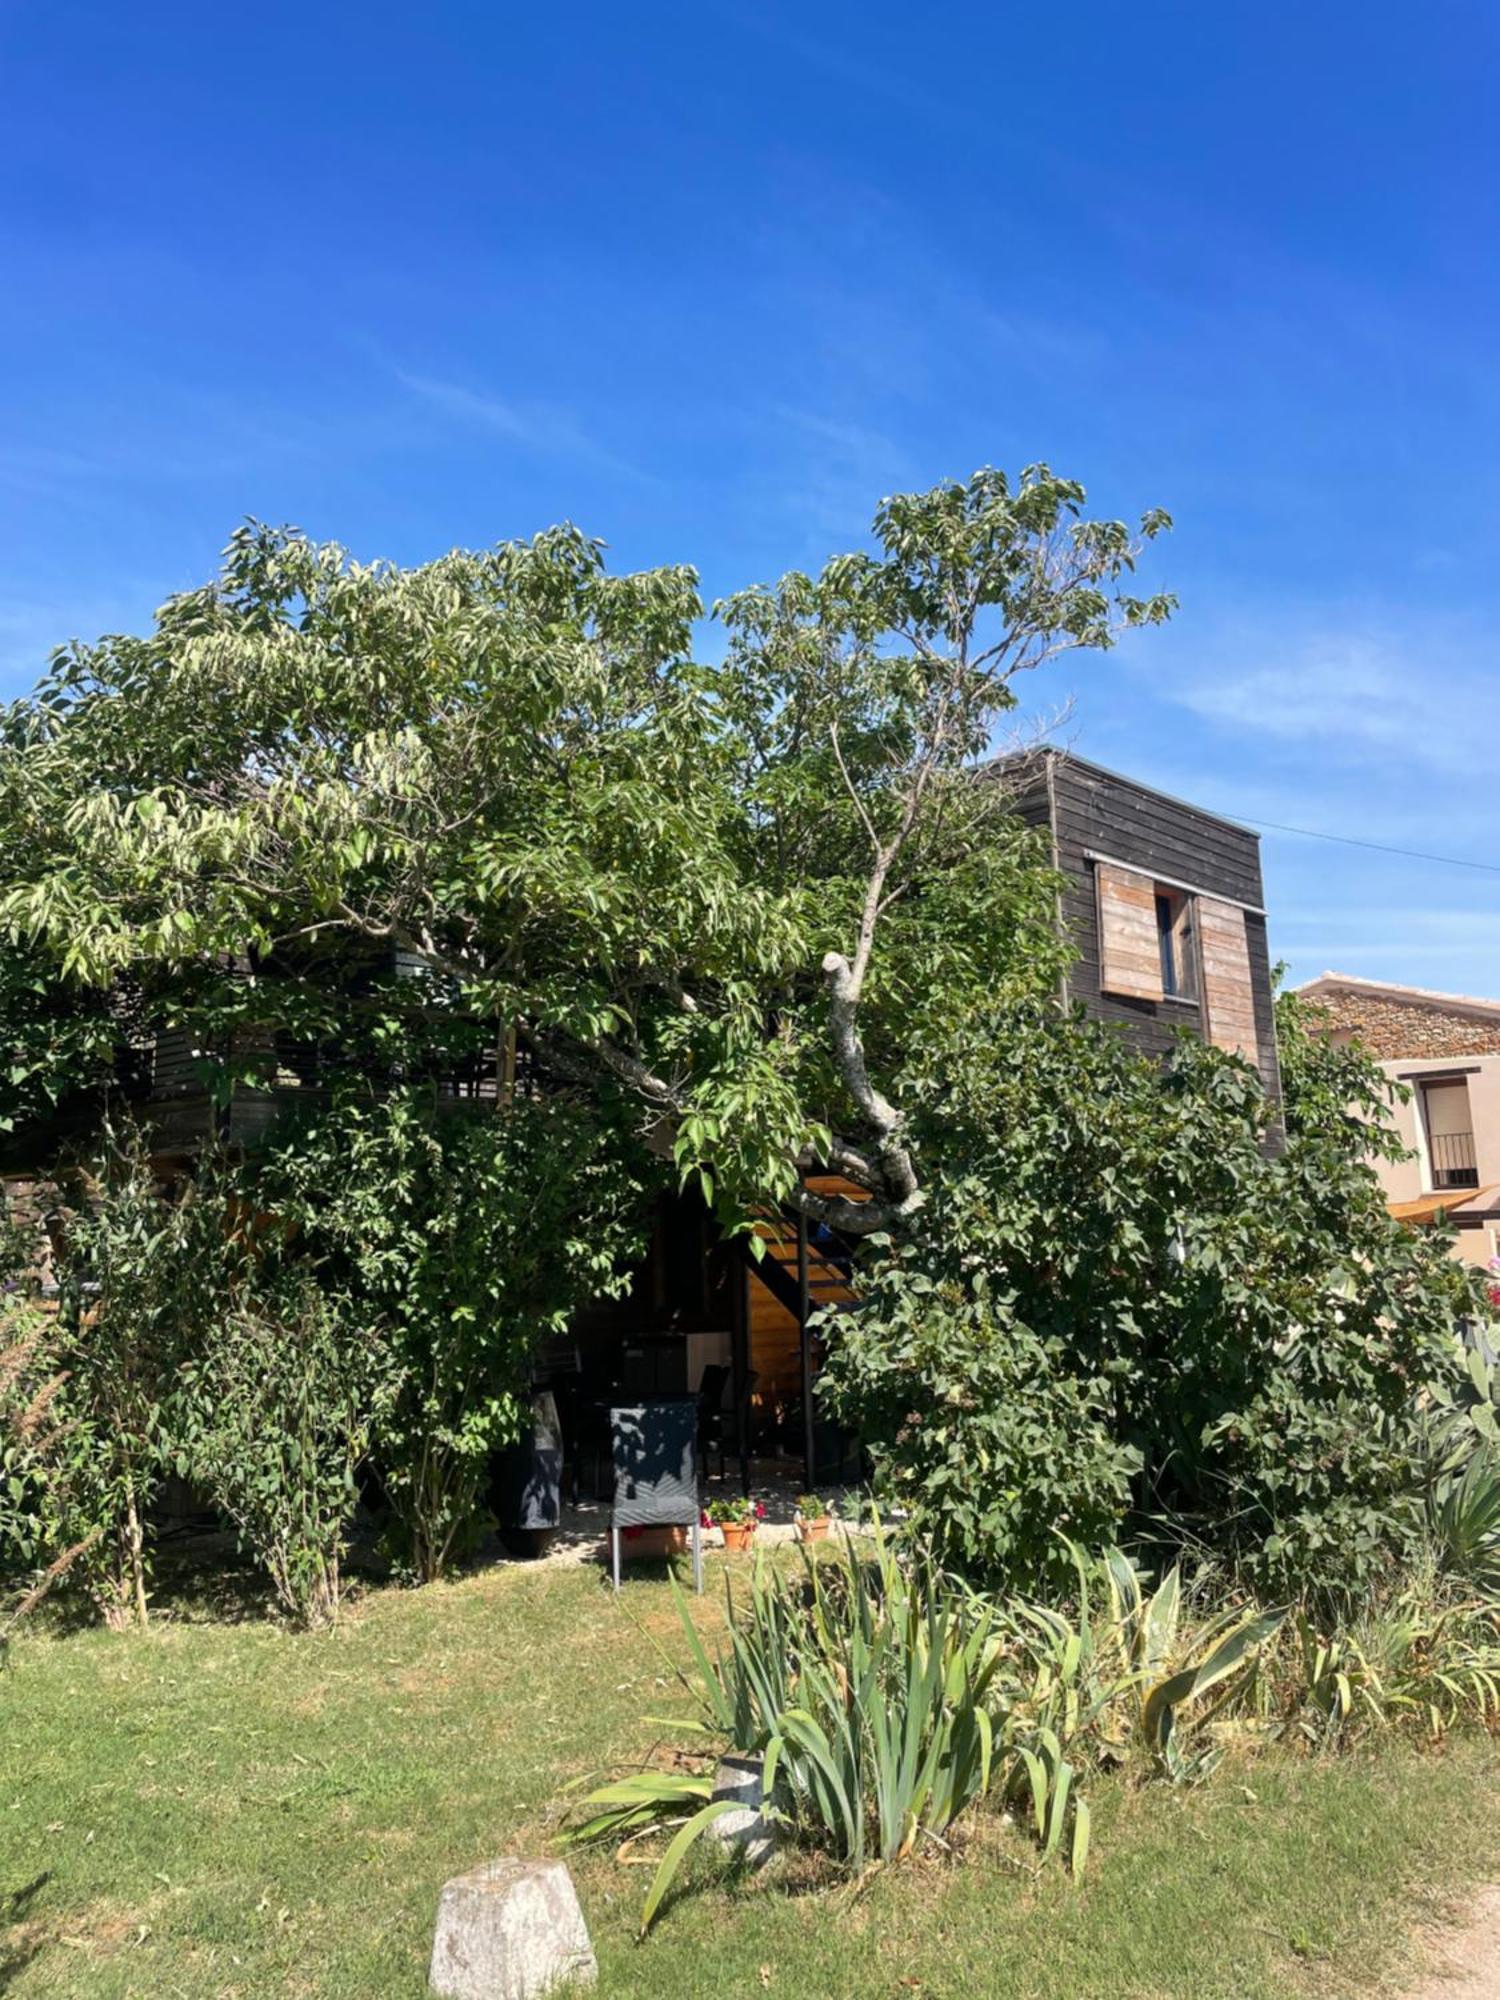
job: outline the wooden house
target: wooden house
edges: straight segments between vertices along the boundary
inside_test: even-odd
[[[1258,835],[1231,821],[1068,753],[1045,747],[991,766],[996,779],[1012,788],[1018,815],[1050,836],[1053,864],[1065,881],[1058,917],[1078,956],[1062,981],[1061,1000],[1125,1030],[1144,1050],[1165,1056],[1177,1029],[1185,1027],[1255,1063],[1270,1098],[1280,1097],[1272,985]]]
[[[984,780],[1006,784],[1020,818],[1046,831],[1063,884],[1058,917],[1077,953],[1058,997],[1117,1027],[1150,1053],[1165,1055],[1183,1026],[1251,1059],[1274,1099],[1279,1083],[1258,838],[1241,826],[1074,756],[1046,748],[988,766]],[[747,1473],[752,1448],[801,1457],[809,1488],[843,1468],[848,1442],[817,1422],[812,1387],[821,1356],[811,1314],[850,1301],[850,1247],[793,1216],[768,1211],[759,1226],[761,1256],[751,1255],[743,1238],[726,1241],[697,1197],[682,1194],[660,1200],[648,1252],[625,1295],[581,1315],[572,1337],[545,1359],[565,1400],[572,1398],[580,1457],[599,1447],[597,1413],[608,1396],[697,1394],[706,1380],[723,1388],[719,1434]],[[155,1135],[165,1164],[186,1158],[212,1134],[236,1146],[261,1138],[287,1106],[324,1086],[317,1049],[265,1029],[243,1028],[233,1046],[205,1047],[175,1028],[130,1051],[120,1086]],[[514,1045],[429,1052],[422,1073],[439,1097],[456,1103],[498,1103],[517,1083]],[[36,1131],[14,1135],[0,1157],[13,1205],[45,1205],[40,1181],[63,1133]],[[243,1079],[226,1091],[212,1085],[230,1057]],[[812,1184],[858,1196],[851,1185],[823,1175]],[[367,968],[347,981],[352,1008]]]

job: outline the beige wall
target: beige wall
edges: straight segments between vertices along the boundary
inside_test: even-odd
[[[1405,1145],[1413,1150],[1415,1157],[1393,1164],[1376,1161],[1375,1166],[1390,1201],[1416,1201],[1433,1192],[1414,1079],[1464,1069],[1474,1140],[1479,1189],[1500,1188],[1500,1053],[1425,1060],[1401,1059],[1383,1061],[1381,1067],[1388,1076],[1406,1083],[1413,1092],[1408,1102],[1393,1106],[1392,1119]],[[1459,1232],[1456,1249],[1466,1260],[1483,1264],[1498,1251],[1499,1220]],[[1453,1190],[1455,1204],[1470,1199],[1475,1190]]]

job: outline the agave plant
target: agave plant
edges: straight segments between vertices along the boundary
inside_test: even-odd
[[[1121,1662],[1120,1680],[1132,1689],[1132,1732],[1160,1774],[1176,1782],[1205,1776],[1220,1754],[1212,1744],[1202,1742],[1191,1752],[1183,1746],[1188,1725],[1199,1731],[1243,1696],[1256,1670],[1260,1650],[1286,1619],[1287,1607],[1264,1611],[1232,1606],[1198,1625],[1185,1625],[1180,1567],[1173,1565],[1149,1599],[1143,1593],[1139,1571],[1124,1553],[1114,1549],[1104,1558],[1115,1614],[1113,1639]]]

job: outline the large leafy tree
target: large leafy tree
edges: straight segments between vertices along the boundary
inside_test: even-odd
[[[923,1170],[901,1101],[914,1019],[949,1017],[973,999],[1045,987],[1058,966],[1050,887],[1035,846],[1009,819],[1004,785],[973,780],[1021,675],[1067,647],[1108,647],[1121,627],[1161,621],[1171,601],[1128,589],[1138,545],[1167,524],[1155,511],[1132,530],[1084,516],[1084,489],[1038,465],[1011,479],[993,470],[882,504],[871,550],[736,596],[719,608],[728,644],[717,665],[693,658],[697,581],[686,567],[611,576],[599,545],[569,527],[405,571],[255,524],[235,534],[218,579],[165,605],[151,634],[71,647],[0,731],[0,931],[75,996],[130,986],[148,1018],[275,1024],[348,1040],[351,967],[360,968],[358,1034],[386,1058],[467,1035],[521,1048],[583,1093],[633,1104],[638,1122],[729,1209],[775,1194],[864,1232],[909,1219],[923,1198]],[[856,1205],[803,1190],[798,1169],[814,1159],[837,1165],[872,1197]]]

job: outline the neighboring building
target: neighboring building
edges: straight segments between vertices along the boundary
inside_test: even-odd
[[[1409,1094],[1408,1101],[1393,1105],[1392,1120],[1413,1156],[1395,1165],[1376,1162],[1393,1213],[1414,1223],[1434,1220],[1440,1212],[1458,1230],[1457,1251],[1466,1260],[1483,1265],[1500,1252],[1500,1002],[1326,972],[1299,989],[1303,998],[1317,1002],[1330,1017],[1327,1033],[1341,1042],[1358,1041]]]
[[[1174,1030],[1185,1026],[1256,1063],[1269,1096],[1280,1097],[1273,997],[1258,835],[1237,824],[1065,752],[1047,748],[1001,761],[996,774],[1015,785],[1019,816],[1051,833],[1054,864],[1066,880],[1060,917],[1079,955],[1064,983],[1064,1000],[1125,1029],[1151,1053],[1167,1053]]]

